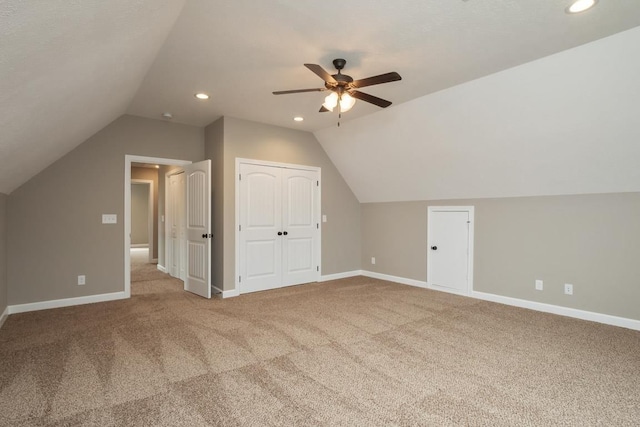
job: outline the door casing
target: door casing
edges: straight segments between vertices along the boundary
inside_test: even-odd
[[[162,165],[184,166],[192,163],[191,161],[185,160],[160,158],[134,155],[125,155],[125,160],[124,199],[124,205],[125,209],[124,214],[124,279],[124,298],[131,298],[131,276],[130,253],[131,213],[131,167],[132,163],[148,163]]]

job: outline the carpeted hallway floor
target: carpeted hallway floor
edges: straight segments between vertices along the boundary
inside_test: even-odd
[[[292,287],[233,298],[206,300],[182,291],[182,283],[163,274],[143,261],[133,266],[132,299],[12,315],[0,330],[0,426],[79,425],[108,426],[303,425],[550,426],[637,426],[640,419],[640,332],[520,309],[362,277]]]

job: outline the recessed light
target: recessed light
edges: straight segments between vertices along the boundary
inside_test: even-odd
[[[194,96],[199,99],[201,100],[205,100],[209,99],[209,95],[208,95],[204,93],[196,93]]]
[[[303,117],[299,116],[296,117],[295,116],[293,120],[297,122],[301,122],[305,119]]]
[[[573,14],[582,12],[587,10],[593,7],[599,0],[575,0],[570,6],[565,9],[566,13]]]

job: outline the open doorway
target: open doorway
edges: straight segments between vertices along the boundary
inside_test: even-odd
[[[136,293],[168,292],[175,287],[176,279],[169,276],[166,266],[165,229],[165,199],[166,189],[164,185],[164,176],[167,171],[188,165],[193,162],[183,160],[125,155],[125,213],[124,217],[125,231],[124,264],[125,269],[124,286],[124,291],[127,298],[132,296],[131,281],[136,283]],[[141,231],[135,234],[133,196],[132,190],[134,186],[147,184],[149,180],[149,190],[153,184],[151,207],[147,212],[147,238],[149,242],[146,248],[143,243],[139,243]],[[136,181],[147,181],[136,185]],[[184,287],[180,282],[179,291]]]

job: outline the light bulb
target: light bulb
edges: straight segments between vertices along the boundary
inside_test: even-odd
[[[567,13],[579,13],[584,11],[594,6],[597,2],[597,0],[576,0],[566,9]]]
[[[336,92],[332,92],[325,98],[325,102],[323,103],[323,107],[330,111],[334,111],[332,110],[337,106],[338,102],[338,95]]]
[[[340,102],[340,108],[341,112],[346,112],[350,110],[354,105],[356,101],[352,96],[347,93],[343,93],[341,97]]]

